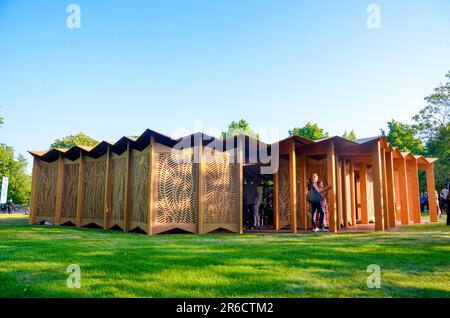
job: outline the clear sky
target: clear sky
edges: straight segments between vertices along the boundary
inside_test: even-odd
[[[450,68],[450,0],[385,0],[327,0],[145,0],[67,0],[0,0],[0,116],[5,117],[5,124],[0,130],[0,142],[15,146],[17,153],[25,154],[28,149],[47,149],[55,138],[83,132],[97,139],[114,141],[124,135],[140,135],[147,127],[172,136],[180,127],[192,131],[195,120],[201,120],[204,128],[225,129],[232,120],[247,119],[254,128],[279,128],[281,139],[293,126],[302,126],[308,121],[316,122],[335,136],[354,129],[358,137],[376,136],[391,118],[407,122],[424,104],[423,98],[444,79],[445,74]],[[81,9],[81,29],[70,29],[66,27],[67,5],[77,3]],[[373,2],[381,7],[381,29],[367,28],[367,8]]]

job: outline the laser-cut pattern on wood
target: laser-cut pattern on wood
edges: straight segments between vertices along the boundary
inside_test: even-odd
[[[111,193],[111,220],[116,221],[124,221],[125,196],[126,172],[127,158],[120,158],[118,159],[112,159],[112,175],[111,182],[112,186]]]
[[[286,227],[290,225],[290,188],[289,179],[290,181],[289,174],[289,160],[281,157],[280,158],[278,174],[278,210],[279,216],[280,228]]]
[[[105,194],[106,166],[106,160],[90,162],[85,163],[84,186],[84,196],[82,212],[82,219],[97,220],[103,219],[104,210]],[[98,224],[101,226],[104,224]]]
[[[207,224],[235,224],[239,223],[240,207],[240,191],[239,164],[235,163],[230,163],[230,157],[228,153],[217,153],[205,155],[203,160],[204,168],[203,172],[204,174],[203,190],[204,196],[204,222]]]
[[[61,216],[64,218],[76,218],[77,202],[78,185],[79,171],[79,164],[65,164],[64,169],[63,197]]]
[[[157,156],[157,176],[158,174],[157,187],[156,210],[155,214],[156,222],[162,224],[195,224],[197,221],[197,201],[198,185],[196,180],[198,165],[194,163],[194,156],[191,154],[159,153]]]
[[[49,165],[44,165],[40,166],[38,176],[37,189],[36,212],[36,216],[54,217],[56,208],[56,198],[57,176],[57,167],[56,163]]]
[[[146,223],[148,222],[149,184],[149,175],[150,155],[148,154],[143,155],[133,156],[131,159],[131,178],[132,182],[131,205],[131,219],[133,222]]]

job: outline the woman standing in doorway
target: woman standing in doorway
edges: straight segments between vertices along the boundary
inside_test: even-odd
[[[321,192],[322,193],[331,187],[330,186],[326,187],[319,187],[318,182],[318,176],[315,172],[311,177],[308,184],[308,189],[307,200],[311,203],[312,209],[311,214],[312,212],[312,222],[313,232],[317,232],[319,231],[326,232],[327,230],[323,227],[324,217],[324,212],[321,203],[323,199]],[[319,221],[319,226],[317,227],[315,219],[316,213],[319,213],[320,218]]]

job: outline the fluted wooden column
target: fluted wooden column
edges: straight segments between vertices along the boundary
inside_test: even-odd
[[[306,195],[307,189],[306,182],[307,178],[306,173],[306,156],[304,155],[300,155],[299,161],[300,161],[299,165],[300,173],[300,185],[299,189],[301,198],[300,205],[300,215],[301,213],[300,222],[300,229],[305,230],[309,229],[308,228],[307,206],[306,199]]]
[[[108,230],[109,226],[109,222],[111,215],[112,207],[111,209],[112,197],[112,192],[111,194],[112,188],[112,154],[110,148],[110,146],[108,145],[106,157],[106,168],[105,191],[104,214],[104,221],[103,228]]]
[[[435,164],[431,163],[426,166],[427,188],[428,194],[430,222],[436,222],[438,221],[437,210],[437,202],[435,186],[434,169],[434,165]]]
[[[380,142],[377,142],[372,156],[373,170],[373,186],[375,214],[375,231],[384,231],[384,213],[383,194],[382,167],[382,163]]]
[[[386,162],[386,166],[387,188],[387,197],[388,221],[388,227],[396,227],[396,218],[395,214],[396,210],[395,203],[395,192],[394,175],[393,156],[392,152],[386,152],[385,156]]]
[[[401,211],[401,224],[405,225],[409,224],[409,204],[408,181],[408,177],[406,164],[406,160],[407,159],[403,158],[398,159],[399,182]]]
[[[350,162],[349,170],[350,182],[350,190],[351,206],[350,205],[351,212],[351,224],[352,226],[356,226],[356,208],[355,183],[354,170],[354,166],[352,162]]]
[[[77,196],[77,203],[76,222],[76,226],[79,227],[81,226],[81,222],[82,212],[84,197],[84,179],[85,159],[82,150],[80,150],[79,169],[78,183]]]
[[[29,211],[29,217],[28,224],[32,225],[33,224],[35,223],[35,218],[37,199],[37,193],[38,181],[39,167],[38,160],[35,156],[33,159],[32,184],[32,186],[31,193]]]
[[[337,209],[336,204],[337,200],[336,195],[336,157],[334,148],[334,144],[335,143],[331,142],[328,149],[327,154],[327,176],[328,184],[332,187],[328,190],[329,210],[329,228],[330,232],[337,232],[338,229],[337,224],[338,222],[336,213]]]

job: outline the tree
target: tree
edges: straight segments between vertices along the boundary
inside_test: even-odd
[[[249,123],[246,120],[242,119],[238,122],[232,121],[232,122],[228,127],[228,128],[226,132],[222,132],[221,137],[221,139],[225,139],[233,136],[240,135],[244,135],[249,136],[255,139],[259,140],[260,138],[259,134],[255,133],[250,127]]]
[[[31,176],[26,173],[27,161],[21,154],[16,159],[14,156],[14,152],[13,148],[4,144],[0,144],[0,178],[9,177],[8,199],[12,199],[14,203],[25,204],[29,201],[31,190]]]
[[[423,143],[420,139],[416,137],[418,131],[415,127],[408,124],[399,122],[393,119],[389,122],[387,122],[388,128],[388,132],[386,135],[386,130],[381,129],[382,136],[386,136],[388,142],[393,146],[399,148],[400,151],[407,152],[411,152],[417,155],[421,155],[425,154],[425,147]]]
[[[289,135],[293,136],[294,135],[302,136],[303,137],[313,140],[318,140],[329,137],[329,133],[320,128],[317,123],[311,124],[313,123],[308,122],[304,127],[298,128],[297,127],[292,130],[289,131]]]
[[[434,89],[434,93],[424,98],[427,104],[413,119],[416,123],[415,127],[424,141],[435,138],[442,132],[441,129],[449,124],[450,112],[450,81],[445,84],[442,84],[438,87]],[[450,71],[446,76],[450,80]]]
[[[346,131],[345,131],[342,137],[342,138],[353,141],[357,139],[355,132],[352,129],[348,135]]]
[[[50,149],[59,148],[71,148],[75,146],[96,146],[99,142],[96,140],[80,132],[79,134],[75,135],[70,135],[65,137],[61,139],[56,139],[50,147]]]

